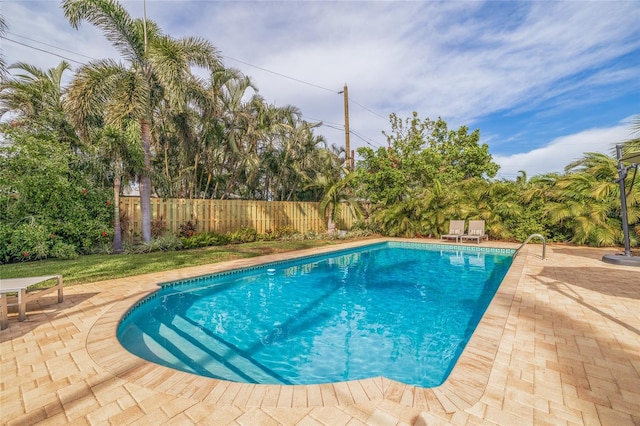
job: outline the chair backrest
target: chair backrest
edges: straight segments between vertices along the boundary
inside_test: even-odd
[[[469,222],[468,233],[470,235],[474,235],[483,236],[485,233],[484,229],[485,227],[485,221],[483,220],[470,220]]]
[[[464,234],[464,220],[452,220],[450,221],[449,230],[449,234],[452,235],[460,235]]]

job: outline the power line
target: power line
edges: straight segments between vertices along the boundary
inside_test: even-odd
[[[337,92],[333,89],[328,88],[283,74],[278,72],[272,71],[256,65],[224,55],[222,57],[238,62],[257,69],[279,76],[288,79],[307,85],[327,91],[339,94],[343,92]],[[349,100],[372,114],[386,121],[388,118],[381,115],[377,113],[371,109],[360,103],[351,97],[348,97]]]
[[[278,76],[284,78],[303,84],[333,93],[342,93],[332,89],[328,88],[277,72],[231,57],[225,55],[221,55],[222,57]],[[85,65],[85,62],[78,61],[48,50],[42,49],[38,47],[9,38],[5,36],[0,36],[0,38],[10,41],[19,45],[52,55],[77,64]],[[49,47],[66,52],[92,60],[96,60],[96,58],[59,47],[15,33],[6,31],[6,33]],[[352,134],[371,146],[376,147],[383,146],[372,140],[354,131],[350,131]],[[349,100],[377,117],[387,120],[388,119],[350,97]],[[319,120],[307,117],[312,120],[336,125],[341,128],[326,126],[338,130],[344,130],[344,125],[329,122],[325,120]]]
[[[365,106],[359,103],[353,99],[354,98],[349,97],[349,100],[361,107],[367,111],[378,117],[384,119],[386,122],[388,119],[388,117],[385,117],[379,114]]]
[[[372,139],[361,134],[353,129],[350,129],[350,133],[351,133],[355,136],[374,148],[379,148],[384,146],[384,145]]]
[[[363,135],[351,128],[350,129],[350,134],[352,134],[374,148],[385,146],[377,142],[372,139],[367,137]],[[336,130],[344,131],[345,127],[343,124],[330,122],[309,117],[302,116],[310,120],[322,123],[322,126],[330,128]]]
[[[18,34],[8,31],[5,33],[9,34],[26,39],[27,40],[40,44],[59,50],[74,54],[74,55],[84,57],[91,60],[95,60],[97,59],[83,54],[82,54],[66,49],[62,48],[43,42],[34,39]]]
[[[304,84],[334,93],[336,93],[335,89],[331,89],[308,82],[292,77],[286,75],[278,72],[272,71],[256,65],[251,64],[247,62],[233,58],[228,56],[222,55],[222,57],[244,64],[263,71],[285,78]]]
[[[301,116],[311,121],[317,122],[321,122],[324,124],[332,124],[336,126],[341,126],[342,130],[344,130],[344,125],[340,123],[336,123],[325,120],[310,117],[303,114]]]
[[[39,47],[32,46],[12,39],[5,36],[0,36],[0,38],[17,44],[26,47],[45,53],[53,55],[68,61],[76,63],[82,65],[85,63],[63,56],[53,52],[38,48]]]

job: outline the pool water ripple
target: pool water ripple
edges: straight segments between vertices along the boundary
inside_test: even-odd
[[[423,387],[438,386],[446,379],[505,275],[512,261],[512,253],[471,250],[457,246],[435,247],[427,245],[399,246],[391,242],[271,265],[231,274],[219,274],[184,285],[165,286],[148,303],[141,303],[125,317],[118,329],[118,338],[129,351],[152,362],[200,375],[240,382],[271,384],[315,384],[382,376],[405,383]]]

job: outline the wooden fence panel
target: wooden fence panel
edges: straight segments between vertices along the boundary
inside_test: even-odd
[[[151,198],[152,220],[156,226],[165,228],[172,233],[178,233],[180,226],[191,222],[196,228],[197,232],[210,232],[223,233],[235,231],[242,227],[251,227],[261,234],[288,226],[301,233],[326,231],[326,221],[319,213],[319,203],[311,202],[297,202],[241,200],[163,199]],[[121,211],[123,231],[128,238],[135,239],[141,235],[141,221],[140,203],[138,197],[121,197]],[[342,210],[342,217],[347,230],[357,221],[346,204]]]

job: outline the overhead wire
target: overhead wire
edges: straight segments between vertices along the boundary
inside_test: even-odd
[[[348,98],[349,100],[357,105],[361,107],[367,111],[378,117],[384,119],[382,120],[388,121],[388,117],[385,117],[377,113],[369,108],[354,100],[353,98],[349,97]]]
[[[39,47],[32,46],[7,37],[5,36],[0,35],[0,38],[17,44],[26,47],[45,53],[53,55],[68,61],[76,63],[82,65],[84,65],[84,63],[61,55],[53,52],[38,48]]]
[[[221,55],[222,57],[287,79],[319,89],[333,93],[340,93],[335,90],[316,84],[261,67],[226,55]],[[79,61],[49,50],[44,49],[25,43],[15,40],[0,34],[0,38],[28,48],[52,55],[71,62],[82,65],[86,65],[86,62]],[[6,34],[10,34],[17,37],[55,49],[92,60],[96,60],[96,58],[50,44],[19,34],[7,31]],[[372,147],[378,147],[382,145],[367,137],[356,132],[352,128],[349,132]],[[349,96],[348,100],[362,108],[368,112],[382,119],[387,120],[386,118]],[[329,121],[313,119],[308,117],[306,118],[324,123],[330,123]],[[344,131],[344,125],[332,123],[336,126],[341,126]],[[324,124],[328,127],[332,128],[331,126]]]
[[[25,36],[8,31],[5,32],[8,34],[10,34],[15,36],[20,37],[33,42],[59,50],[70,53],[74,55],[83,57],[92,60],[96,60],[96,58],[79,53],[63,48],[33,39]],[[26,47],[28,45],[22,44]],[[50,53],[52,52],[48,52],[46,53]]]
[[[225,55],[220,55],[224,58],[232,60],[254,68],[288,79],[304,84],[317,88],[335,93],[335,90],[331,89],[312,83],[289,76],[275,71],[269,70],[259,66],[251,64],[247,62],[230,57]]]

